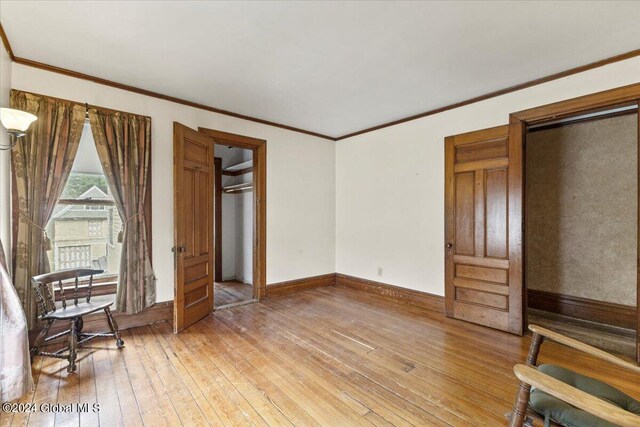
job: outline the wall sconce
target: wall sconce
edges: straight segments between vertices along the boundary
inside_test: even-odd
[[[0,144],[0,150],[10,150],[17,144],[17,139],[25,135],[25,131],[27,130],[31,123],[38,119],[35,115],[19,110],[7,108],[0,108],[0,121],[7,130],[10,140],[10,145],[4,145]]]

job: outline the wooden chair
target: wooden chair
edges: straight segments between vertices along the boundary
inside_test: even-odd
[[[525,365],[519,364],[514,367],[515,376],[521,381],[513,409],[510,415],[509,427],[532,426],[534,419],[544,419],[530,406],[530,399],[532,387],[582,411],[619,426],[640,426],[640,416],[635,413],[626,410],[610,401],[604,400],[586,391],[581,390],[542,372],[536,368],[537,360],[541,345],[546,338],[581,351],[636,373],[640,373],[640,367],[601,350],[555,332],[536,325],[530,325],[529,328],[533,333],[531,344]],[[567,371],[573,374],[613,390],[623,395],[624,394],[599,381]],[[550,365],[545,366],[565,370]],[[560,425],[552,421],[551,425]]]
[[[110,308],[112,301],[100,303],[91,302],[91,294],[94,275],[103,273],[103,270],[76,268],[41,275],[32,277],[32,285],[35,290],[39,313],[39,318],[46,323],[31,347],[31,358],[38,355],[63,359],[67,359],[69,363],[67,369],[68,373],[73,373],[76,369],[77,347],[97,337],[114,337],[118,348],[124,347],[124,341],[121,339],[117,324],[111,313]],[[83,333],[83,316],[96,312],[104,310],[111,333]],[[55,339],[65,336],[69,335],[68,346],[52,353],[43,351],[39,348]],[[49,330],[56,320],[69,322],[70,328],[47,338]],[[56,307],[52,290],[54,282],[57,282],[61,299],[61,307]],[[89,277],[83,297],[79,293],[79,279]],[[67,302],[67,292],[72,291],[73,305]]]

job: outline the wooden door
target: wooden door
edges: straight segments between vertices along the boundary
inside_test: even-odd
[[[522,245],[522,142],[509,137],[510,126],[500,126],[446,138],[445,145],[445,303],[447,316],[522,335],[523,329]]]
[[[175,289],[174,312],[174,332],[178,332],[208,315],[213,309],[214,269],[214,212],[213,208],[214,180],[214,143],[211,138],[199,132],[174,122],[174,217]]]

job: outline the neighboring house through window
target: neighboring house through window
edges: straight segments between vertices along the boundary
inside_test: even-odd
[[[91,132],[90,124],[86,122],[71,173],[62,195],[47,227],[47,233],[52,243],[52,249],[48,253],[51,271],[81,267],[105,270],[103,277],[109,281],[115,281],[119,272],[120,262],[121,244],[116,240],[122,226],[122,221],[109,190]]]

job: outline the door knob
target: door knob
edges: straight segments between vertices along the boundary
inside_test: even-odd
[[[447,249],[451,249],[453,248],[453,244],[451,243],[447,243],[446,246]]]
[[[182,246],[175,246],[171,249],[173,253],[177,252],[186,252],[186,247]]]

